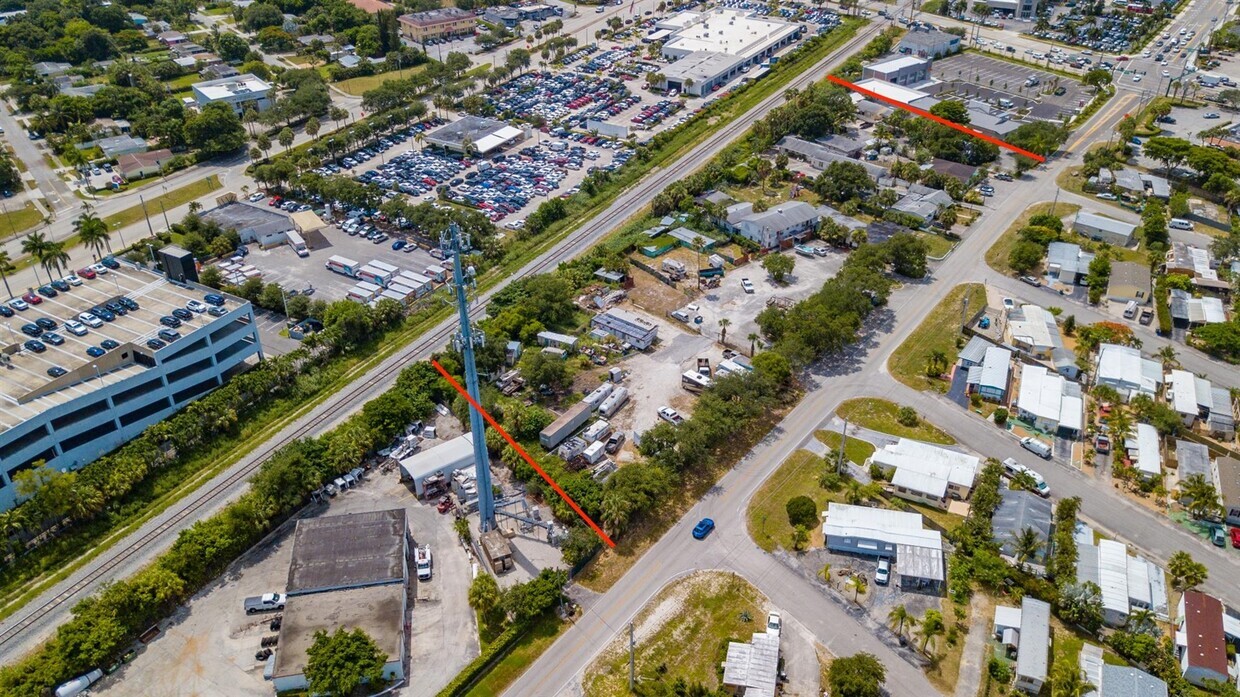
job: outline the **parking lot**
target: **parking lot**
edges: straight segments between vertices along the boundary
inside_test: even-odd
[[[1105,16],[1095,17],[1089,22],[1080,12],[1080,7],[1072,8],[1063,7],[1054,9],[1051,21],[1051,29],[1044,31],[1028,31],[1033,36],[1110,53],[1129,53],[1144,35],[1147,28],[1159,22],[1155,16],[1121,12]],[[1076,26],[1067,26],[1070,21]]]
[[[157,697],[215,695],[268,697],[272,692],[271,685],[263,679],[263,663],[254,659],[262,638],[273,634],[268,625],[275,614],[246,615],[241,607],[244,597],[285,590],[288,577],[294,526],[292,520],[233,564],[225,573],[160,626],[163,631],[115,675],[92,688],[92,694],[114,697]],[[419,504],[395,472],[387,475],[371,471],[360,484],[325,503],[308,506],[300,517],[332,516],[400,507],[406,510],[413,542],[431,545],[435,564],[433,577],[414,593],[417,582],[411,575],[410,594],[427,600],[411,601],[409,643],[412,683],[395,694],[420,697],[434,695],[479,652],[476,624],[466,596],[472,574],[468,556],[456,541],[450,516],[440,515],[432,506]]]
[[[1087,90],[1078,82],[1036,68],[1015,64],[974,53],[963,53],[936,61],[932,65],[932,75],[942,82],[936,94],[950,93],[965,94],[996,103],[1001,98],[1011,99],[1017,109],[1028,108],[1030,118],[1045,120],[1057,120],[1064,114],[1073,114],[1091,98]],[[1029,77],[1036,77],[1039,82],[1035,87],[1026,86]],[[1061,89],[1063,94],[1054,94]]]

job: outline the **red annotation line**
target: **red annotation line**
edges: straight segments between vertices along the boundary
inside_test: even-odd
[[[921,109],[885,96],[842,79],[833,75],[828,75],[827,79],[834,83],[914,114],[934,121],[948,127],[1006,149],[1041,163],[1045,162],[1045,157],[1036,154],[957,123],[945,119]]]
[[[521,456],[593,530],[608,547],[614,548],[615,544],[612,540],[580,507],[502,427],[485,411],[437,361],[431,360],[432,364],[436,369],[484,418]]]

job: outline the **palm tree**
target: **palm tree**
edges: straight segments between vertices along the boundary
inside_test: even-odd
[[[756,350],[756,342],[759,340],[760,336],[759,334],[752,332],[747,335],[747,339],[750,343],[750,355],[751,357],[755,354]]]
[[[9,299],[14,298],[7,280],[7,275],[17,269],[12,263],[10,255],[7,250],[0,249],[0,279],[3,280]]]
[[[721,343],[726,346],[726,338],[727,328],[731,325],[731,321],[727,318],[722,318],[719,320],[719,324],[721,331]]]
[[[911,628],[915,627],[918,621],[916,617],[909,613],[905,605],[901,604],[893,608],[888,614],[888,621],[890,625],[895,625],[893,628],[898,637],[903,638],[905,626]]]
[[[925,654],[931,642],[945,633],[945,628],[942,616],[940,612],[936,610],[927,610],[921,622],[921,628],[918,633],[923,642],[921,650]]]
[[[22,253],[31,257],[37,261],[42,262],[43,256],[50,244],[43,232],[33,231],[26,236],[22,243],[21,249]],[[36,279],[38,282],[38,274],[36,268]]]
[[[1177,353],[1174,347],[1170,345],[1168,345],[1161,348],[1157,354],[1162,361],[1164,369],[1171,367],[1178,367],[1179,363],[1177,359]]]
[[[1129,613],[1126,627],[1127,631],[1140,634],[1146,634],[1155,638],[1161,638],[1161,631],[1158,626],[1156,621],[1156,617],[1150,609],[1135,608]]]
[[[861,592],[866,592],[868,584],[864,575],[858,574],[854,574],[848,579],[848,584],[852,586],[854,590],[854,603],[858,602],[858,597]]]
[[[57,241],[48,243],[47,247],[43,254],[38,260],[45,270],[47,270],[49,275],[49,281],[52,277],[53,269],[58,276],[63,276],[62,267],[67,269],[70,259],[70,255],[65,249],[65,243]]]
[[[1091,685],[1085,680],[1079,667],[1072,662],[1057,662],[1051,678],[1051,697],[1080,697],[1094,690],[1095,686]]]
[[[93,250],[96,257],[100,255],[105,247],[110,251],[110,232],[106,223],[91,211],[88,211],[74,221],[74,228],[82,243]]]
[[[1025,563],[1031,559],[1035,558],[1043,547],[1045,543],[1034,528],[1027,526],[1018,533],[1014,540],[1014,556],[1018,566],[1023,572]]]

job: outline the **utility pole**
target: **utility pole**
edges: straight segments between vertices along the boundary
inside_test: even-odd
[[[962,330],[967,324],[967,317],[969,302],[969,297],[967,293],[962,297],[962,309],[961,324]]]
[[[148,230],[152,238],[155,237],[152,226],[149,219],[149,213],[146,207],[144,199],[141,195],[139,197],[140,201],[148,227]]]
[[[841,443],[837,460],[837,472],[843,475],[845,468],[845,451],[847,439],[847,429],[849,425],[848,421],[845,418],[844,422],[844,426],[841,432]]]
[[[633,693],[635,689],[635,665],[634,654],[635,650],[634,629],[634,625],[631,621],[629,624],[629,692]]]
[[[484,345],[485,337],[481,332],[475,332],[471,326],[467,288],[474,284],[474,270],[472,266],[466,269],[462,268],[462,255],[470,248],[457,223],[450,223],[448,231],[441,234],[440,243],[446,254],[451,254],[453,263],[453,280],[460,326],[452,341],[454,347],[461,352],[465,370],[467,392],[474,402],[480,405],[481,401],[474,346]],[[475,460],[476,480],[480,521],[479,530],[483,533],[496,529],[494,494],[485,439],[484,419],[480,411],[470,404],[470,422]]]

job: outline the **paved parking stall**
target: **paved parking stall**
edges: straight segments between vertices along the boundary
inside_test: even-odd
[[[932,65],[933,77],[943,82],[937,94],[948,92],[963,93],[985,100],[1011,99],[1016,108],[1030,108],[1030,117],[1045,120],[1056,120],[1064,114],[1072,114],[1091,98],[1088,92],[1079,82],[1030,66],[1020,65],[975,53],[963,53],[936,61]],[[1038,78],[1039,83],[1033,87],[1027,86],[1027,80],[1032,77]],[[1059,89],[1063,89],[1063,95],[1053,94]]]

